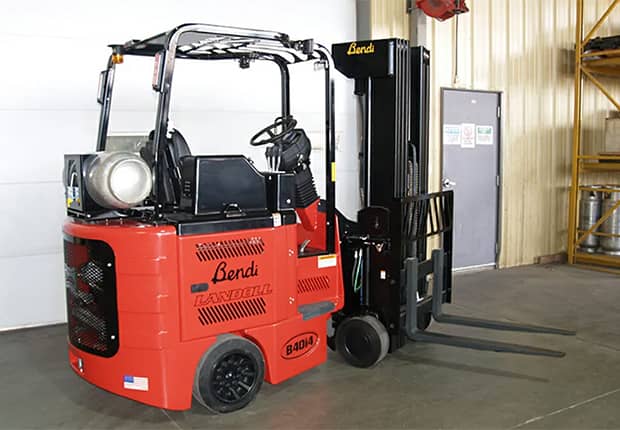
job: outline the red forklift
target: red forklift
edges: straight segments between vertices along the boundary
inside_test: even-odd
[[[68,218],[63,227],[70,366],[80,377],[103,389],[149,405],[172,410],[188,410],[195,400],[217,414],[237,410],[252,402],[264,380],[274,385],[325,362],[329,345],[354,366],[370,368],[409,339],[488,350],[562,357],[562,352],[426,332],[431,320],[499,329],[566,334],[570,331],[445,315],[441,304],[451,302],[452,191],[428,194],[428,51],[397,39],[352,42],[332,46],[332,51],[310,40],[292,40],[284,33],[199,24],[186,24],[152,37],[115,45],[100,79],[99,103],[101,107],[96,153],[65,155],[64,180]],[[181,132],[169,125],[170,98],[175,62],[187,60],[225,60],[247,70],[257,60],[276,63],[281,77],[281,115],[250,138],[249,145],[264,146],[268,168],[262,172],[244,155],[194,155]],[[355,81],[355,92],[363,102],[364,141],[359,154],[362,206],[354,222],[337,211],[335,201],[334,73],[336,68]],[[152,87],[158,98],[154,128],[141,139],[118,139],[108,133],[115,74],[127,56],[152,57],[154,66]],[[319,196],[310,165],[311,141],[291,113],[289,66],[308,61],[324,76],[325,128],[324,193]],[[441,246],[427,259],[426,238],[441,235]]]

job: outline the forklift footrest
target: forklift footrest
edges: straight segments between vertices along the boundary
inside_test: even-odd
[[[436,333],[425,331],[419,331],[410,336],[413,341],[442,344],[445,345],[479,350],[500,352],[515,353],[521,354],[554,357],[561,357],[566,356],[564,352],[534,347],[510,343],[499,342],[487,340]]]

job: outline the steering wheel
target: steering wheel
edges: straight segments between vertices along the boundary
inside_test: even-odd
[[[253,146],[259,146],[267,144],[274,143],[282,137],[294,129],[298,122],[291,116],[286,117],[279,117],[271,124],[257,132],[250,140],[250,144]],[[258,139],[264,135],[270,136],[261,140]]]

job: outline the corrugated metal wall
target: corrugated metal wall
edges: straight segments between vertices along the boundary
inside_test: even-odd
[[[507,267],[533,263],[536,257],[566,250],[568,197],[573,115],[573,77],[575,18],[575,0],[534,1],[530,0],[469,0],[471,12],[459,17],[458,80],[454,86],[455,60],[455,20],[440,22],[428,19],[426,32],[427,44],[432,53],[431,110],[431,185],[438,190],[440,181],[440,88],[456,86],[464,88],[503,91],[503,116],[502,167],[503,175],[501,215],[502,219],[502,239],[500,266]],[[583,109],[585,142],[593,148],[602,145],[604,119],[611,104],[589,84],[585,84]],[[390,19],[385,9],[371,18],[371,22],[382,36],[403,37],[402,15],[406,9],[395,10],[392,4],[389,9],[398,15]],[[586,0],[586,32],[610,4],[610,0]],[[603,28],[601,34],[620,33],[620,9]],[[387,1],[376,1],[372,12],[387,6]],[[384,33],[392,28],[396,30],[390,34]],[[607,178],[591,178],[597,182]]]
[[[406,13],[406,0],[371,0],[371,17],[370,21],[371,27],[371,34],[373,39],[378,39],[394,37],[409,39],[409,17]]]

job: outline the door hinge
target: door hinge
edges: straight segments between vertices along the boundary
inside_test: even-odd
[[[497,257],[499,254],[499,244],[497,241],[495,244],[495,253]]]
[[[498,175],[496,175],[496,186],[499,187],[500,185],[500,176]]]
[[[497,109],[497,117],[498,119],[501,118],[501,106],[498,106]]]

